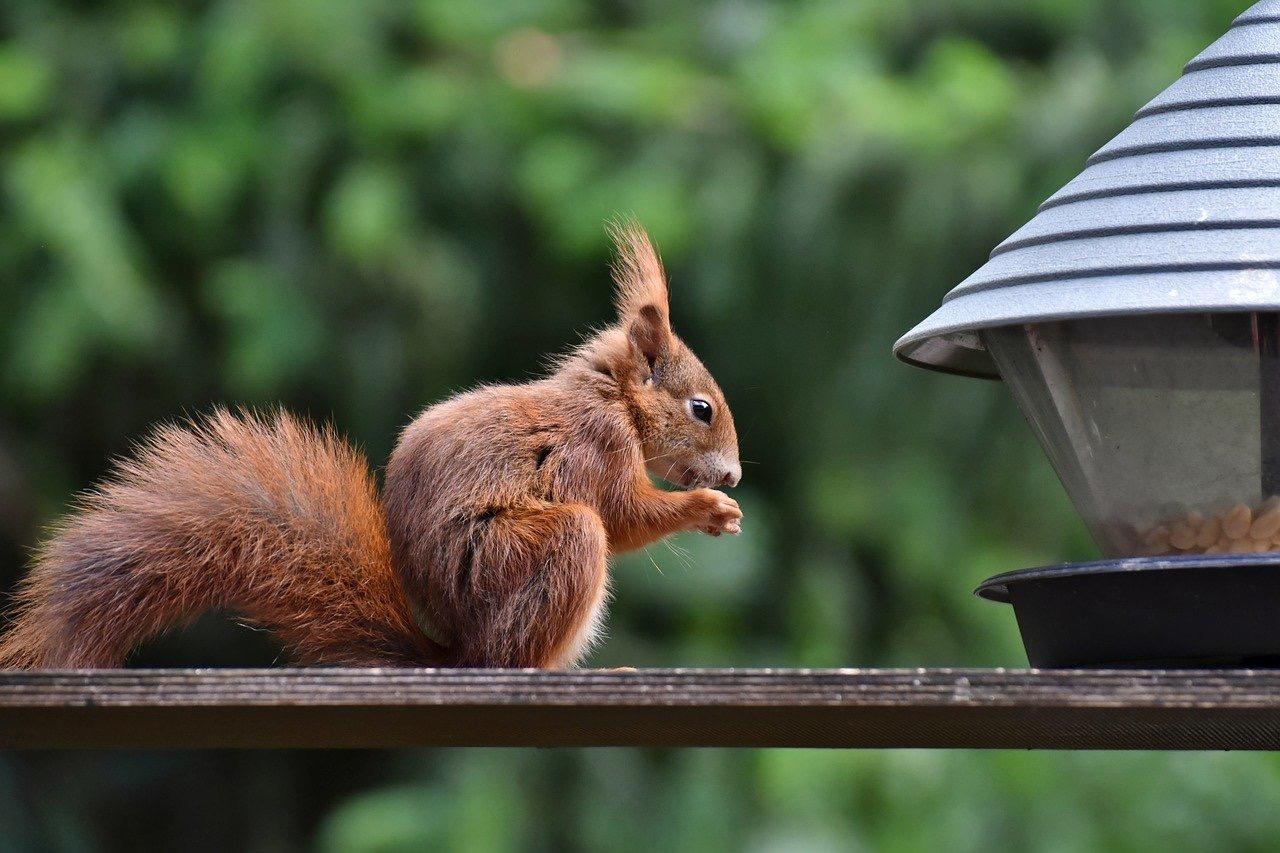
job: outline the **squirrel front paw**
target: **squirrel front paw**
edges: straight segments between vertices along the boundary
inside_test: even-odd
[[[741,521],[743,514],[737,502],[722,492],[711,489],[698,489],[690,494],[696,509],[691,527],[713,536],[718,536],[724,533],[735,535],[741,533]]]

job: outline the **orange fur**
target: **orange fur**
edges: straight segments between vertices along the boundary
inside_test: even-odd
[[[296,659],[309,663],[362,664],[427,661],[433,651],[413,622],[391,568],[388,542],[377,497],[364,460],[329,431],[320,432],[282,412],[265,419],[220,410],[188,429],[172,426],[159,429],[131,459],[118,463],[111,480],[87,495],[38,552],[32,570],[17,594],[17,617],[0,644],[0,662],[13,667],[119,666],[136,643],[211,609],[232,610],[275,632]]]
[[[732,416],[713,378],[670,328],[666,283],[659,258],[642,229],[630,223],[615,227],[618,321],[563,358],[551,375],[536,382],[480,388],[434,405],[407,426],[390,460],[381,505],[363,459],[328,430],[319,431],[281,412],[265,419],[221,410],[188,428],[164,427],[54,531],[17,594],[14,623],[0,641],[0,666],[119,666],[136,643],[213,608],[235,611],[275,632],[302,663],[548,667],[573,665],[599,636],[608,589],[608,554],[640,547],[678,530],[737,533],[741,514],[734,500],[708,486],[735,485],[741,473]],[[649,472],[692,490],[672,493],[652,485]],[[712,411],[709,424],[693,416],[694,396]]]
[[[647,234],[638,224],[630,220],[622,220],[610,224],[609,232],[618,250],[612,268],[615,285],[615,304],[620,317],[634,317],[647,305],[658,307],[664,316],[664,321],[669,332],[668,301],[666,278],[662,263]]]

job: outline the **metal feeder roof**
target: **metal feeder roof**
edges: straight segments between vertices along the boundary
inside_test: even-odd
[[[905,362],[940,370],[997,379],[999,374],[974,332],[1003,325],[1084,317],[1184,312],[1280,311],[1280,0],[1263,0],[1236,18],[1228,32],[1187,64],[1182,77],[1138,112],[1128,127],[1089,158],[1085,170],[1042,204],[1036,216],[993,250],[987,263],[947,294],[940,308],[898,341],[893,352]]]

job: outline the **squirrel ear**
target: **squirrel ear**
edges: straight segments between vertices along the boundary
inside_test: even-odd
[[[609,224],[609,232],[615,244],[616,256],[612,269],[616,290],[616,302],[619,319],[626,331],[631,344],[650,365],[666,357],[669,352],[672,334],[669,318],[667,282],[661,262],[646,232],[632,220],[621,220]]]
[[[669,348],[671,333],[665,317],[657,308],[651,305],[647,305],[641,308],[627,329],[629,341],[638,354],[644,359],[651,371],[656,363],[665,359],[669,353]]]

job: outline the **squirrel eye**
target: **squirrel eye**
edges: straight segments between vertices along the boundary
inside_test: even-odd
[[[696,419],[708,425],[712,422],[713,410],[711,404],[705,400],[700,398],[692,398],[688,400],[688,406],[690,414]]]

